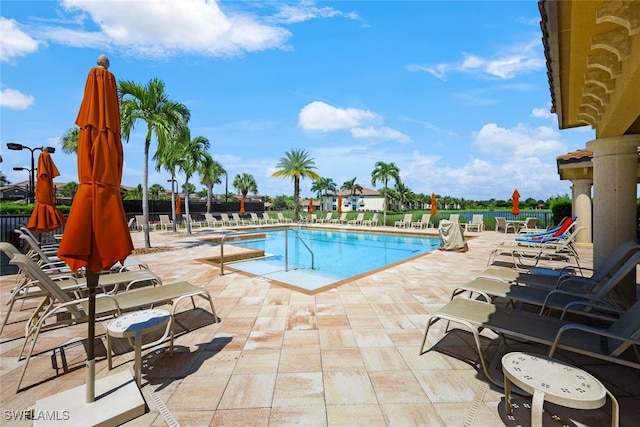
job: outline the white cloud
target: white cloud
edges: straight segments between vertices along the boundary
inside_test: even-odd
[[[393,140],[404,143],[411,142],[411,138],[399,131],[387,127],[383,127],[378,129],[371,127],[366,128],[352,128],[350,131],[354,138],[365,138],[372,139],[389,140]]]
[[[550,108],[548,107],[546,108],[534,108],[532,111],[531,116],[535,118],[540,118],[545,119],[552,118],[554,115],[550,112]]]
[[[453,71],[472,73],[496,78],[504,80],[511,79],[518,75],[535,71],[545,68],[544,56],[542,55],[540,41],[537,39],[527,44],[508,47],[488,58],[484,58],[476,54],[462,53],[463,58],[459,63],[430,65],[409,64],[406,68],[410,71],[425,71],[440,79],[444,80],[447,73]]]
[[[368,110],[364,110],[352,108],[343,109],[334,107],[321,101],[315,101],[303,107],[299,114],[299,126],[306,130],[312,130],[333,131],[343,129],[350,129],[360,126],[363,121],[380,119],[378,115]]]
[[[567,147],[561,140],[559,133],[548,126],[532,127],[520,124],[510,129],[500,127],[494,123],[490,123],[483,126],[476,134],[472,146],[484,153],[489,153],[497,157],[514,157],[523,160],[523,156],[554,156],[549,159],[554,160],[556,156],[560,153],[566,152]]]
[[[4,89],[0,91],[0,106],[8,108],[15,110],[24,110],[30,107],[34,102],[35,98],[32,96],[23,94],[19,91],[14,89]]]
[[[283,47],[291,35],[289,31],[280,27],[263,23],[251,15],[238,13],[226,14],[215,0],[109,1],[64,0],[63,5],[69,11],[90,16],[91,22],[84,22],[85,27],[98,26],[98,31],[84,29],[67,29],[56,27],[41,27],[44,36],[59,43],[68,45],[97,47],[97,44],[107,41],[114,47],[123,49],[135,54],[157,57],[169,56],[181,53],[195,53],[212,56],[232,56],[254,51]]]
[[[3,35],[0,38],[0,61],[11,63],[15,58],[35,52],[38,48],[38,42],[20,29],[16,21],[12,19],[7,19],[3,17],[0,17],[0,33]]]
[[[327,6],[321,7],[317,7],[313,1],[303,1],[298,4],[294,5],[285,4],[280,7],[280,11],[274,15],[274,20],[289,24],[292,23],[298,23],[318,18],[326,18],[343,17],[354,20],[361,20],[357,13],[353,12],[346,13]]]

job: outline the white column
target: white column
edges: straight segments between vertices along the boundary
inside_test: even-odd
[[[640,135],[627,135],[593,140],[587,144],[587,148],[593,150],[594,221],[593,239],[594,243],[593,264],[595,268],[599,267],[606,258],[623,242],[637,239],[637,184],[638,146],[640,142]],[[635,280],[624,288],[625,297],[632,301],[636,300]]]
[[[592,246],[592,212],[591,193],[592,179],[576,179],[572,181],[572,214],[578,218],[576,226],[579,227],[583,226],[585,227],[576,237],[575,242],[579,245],[587,247]]]

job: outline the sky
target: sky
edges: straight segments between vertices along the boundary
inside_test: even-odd
[[[539,200],[570,193],[570,181],[560,181],[555,157],[584,147],[596,135],[589,126],[560,131],[551,104],[537,0],[503,1],[325,1],[106,0],[20,1],[3,0],[0,6],[0,102],[2,173],[13,183],[28,180],[28,171],[13,171],[15,166],[30,167],[30,151],[9,151],[5,144],[12,141],[29,147],[56,146],[53,159],[61,174],[56,183],[78,181],[75,155],[62,153],[59,138],[74,126],[88,72],[100,54],[107,54],[114,77],[143,85],[156,78],[163,81],[169,99],[185,104],[192,114],[189,124],[192,137],[203,136],[210,140],[210,153],[228,172],[230,192],[235,174],[250,173],[256,180],[259,194],[273,196],[293,194],[292,180],[272,177],[280,159],[291,149],[305,150],[314,161],[318,175],[330,178],[339,186],[354,178],[362,187],[381,189],[381,183],[372,186],[371,175],[377,161],[397,164],[402,182],[414,192],[477,200],[508,200],[516,187],[524,200],[530,197]],[[122,185],[137,186],[143,179],[144,122],[138,122],[128,141],[123,140],[125,157]],[[169,174],[149,163],[149,185],[157,183],[170,190]],[[313,196],[310,179],[301,180],[301,196]],[[224,177],[213,193],[224,193]],[[202,190],[198,175],[189,180]],[[157,142],[153,139],[150,156],[154,155]],[[181,185],[185,175],[176,176]]]

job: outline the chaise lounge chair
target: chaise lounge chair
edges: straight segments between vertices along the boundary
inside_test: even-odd
[[[510,242],[504,242],[493,249],[489,256],[487,265],[492,264],[497,256],[502,255],[507,255],[512,257],[513,265],[517,268],[535,267],[541,259],[564,259],[569,260],[573,259],[578,266],[579,260],[578,254],[573,245],[576,235],[582,231],[585,227],[581,226],[559,238],[542,242],[529,241],[529,242],[514,241]],[[534,261],[534,265],[528,265],[524,262],[525,258]]]
[[[595,318],[600,307],[606,307],[606,317],[610,317],[611,311],[628,309],[629,304],[617,292],[617,287],[631,272],[635,272],[637,266],[640,262],[640,252],[636,250],[625,256],[622,265],[613,265],[610,271],[598,271],[595,278],[589,278],[578,276],[571,276],[560,278],[557,289],[548,290],[479,277],[455,289],[452,293],[452,300],[458,295],[468,292],[470,297],[476,294],[482,296],[486,302],[494,302],[494,298],[503,298],[515,306],[517,302],[535,306],[540,307],[540,315],[554,309],[569,312],[574,312],[573,305],[580,305],[579,312],[590,311]],[[587,302],[593,307],[583,308],[579,302]]]
[[[134,287],[138,287],[142,285],[161,285],[162,281],[156,274],[145,268],[129,270],[124,270],[107,274],[102,274],[98,286],[104,293],[114,294],[123,290],[128,291]],[[30,275],[19,268],[14,286],[6,304],[9,305],[6,315],[0,328],[0,335],[8,323],[10,315],[16,302],[45,297],[47,293],[42,291],[33,281]],[[34,263],[37,268],[44,274],[49,276],[64,291],[68,293],[74,293],[79,297],[86,289],[86,278],[65,274],[60,274],[55,271],[46,270]],[[19,250],[9,243],[0,241],[0,250],[11,260],[16,254],[21,254]]]
[[[501,388],[502,382],[496,380],[490,375],[480,340],[481,329],[488,329],[500,335],[550,346],[548,356],[552,357],[558,349],[580,354],[635,368],[640,370],[640,354],[637,347],[640,343],[640,300],[607,327],[599,328],[568,320],[543,316],[528,312],[495,305],[490,303],[456,297],[429,317],[420,352],[424,353],[429,329],[439,320],[457,323],[463,326],[473,334],[481,365],[486,377]],[[624,353],[631,348],[633,354],[628,356]]]
[[[370,219],[366,219],[362,221],[362,225],[364,226],[368,226],[372,227],[374,226],[378,226],[379,219],[379,215],[378,213],[374,213]]]
[[[358,213],[356,218],[347,221],[347,225],[362,225],[362,221],[364,220],[364,213]]]
[[[414,228],[420,228],[420,229],[424,228],[428,228],[432,225],[430,220],[431,214],[429,213],[425,213],[427,214],[422,214],[420,221],[415,221],[411,223],[411,227]]]
[[[38,337],[41,332],[64,325],[70,325],[88,322],[88,298],[74,298],[64,291],[29,258],[21,254],[16,254],[9,262],[17,266],[33,279],[35,283],[47,296],[31,316],[25,328],[25,341],[18,357],[20,359],[29,340],[31,344],[17,387],[19,391]],[[170,314],[171,318],[163,335],[160,339],[147,346],[156,344],[165,340],[173,331],[176,311],[181,302],[185,299],[190,299],[195,310],[194,296],[198,296],[208,301],[215,324],[218,321],[211,297],[207,291],[188,282],[179,282],[170,284],[133,290],[113,295],[101,294],[96,298],[96,319],[101,320],[116,316],[126,312],[166,304],[171,304]]]
[[[412,214],[405,214],[402,220],[395,221],[394,226],[395,227],[408,228],[411,226],[412,220]]]
[[[484,226],[483,215],[481,214],[475,214],[472,216],[472,220],[468,223],[464,223],[465,229],[465,231],[471,231],[476,230],[474,231],[480,232],[484,230]]]

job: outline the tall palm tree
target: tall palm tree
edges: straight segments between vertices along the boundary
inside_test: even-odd
[[[316,169],[314,160],[310,158],[308,153],[304,150],[293,149],[286,152],[284,157],[282,157],[277,165],[278,170],[271,175],[275,177],[283,177],[292,178],[294,182],[294,218],[296,222],[299,218],[299,212],[300,208],[299,203],[300,179],[307,177],[313,180],[317,180],[320,176],[313,170]]]
[[[216,184],[221,184],[221,177],[227,174],[226,170],[222,166],[219,162],[212,160],[212,162],[208,164],[203,166],[199,171],[201,182],[206,187],[207,209],[207,213],[211,213],[211,203],[213,195],[213,186]]]
[[[165,192],[165,190],[163,186],[159,184],[155,183],[157,184],[153,184],[150,188],[149,191],[154,200],[159,200],[161,194]]]
[[[148,164],[151,141],[154,133],[157,139],[158,149],[169,143],[170,136],[175,133],[177,129],[186,128],[190,117],[190,112],[185,105],[170,100],[165,92],[165,85],[160,79],[151,79],[145,87],[132,81],[120,81],[118,86],[121,114],[122,135],[127,142],[138,119],[144,121],[146,125],[143,160],[144,164],[142,190],[143,190],[142,205],[144,220],[144,236],[146,248],[151,248],[149,230],[148,179]]]
[[[400,181],[399,170],[397,166],[394,162],[388,163],[379,161],[375,164],[375,168],[372,172],[372,179],[371,183],[375,186],[377,182],[383,182],[384,199],[383,224],[387,225],[386,224],[387,197],[389,180],[392,179],[396,182]]]
[[[179,190],[177,184],[176,175],[181,154],[181,152],[179,144],[175,143],[179,138],[180,130],[176,129],[171,136],[170,143],[164,145],[157,150],[153,158],[156,162],[155,168],[158,172],[163,168],[170,173],[171,179],[168,181],[171,182],[171,213],[173,232],[177,232],[176,203],[176,196],[175,192]]]
[[[212,157],[208,152],[210,145],[209,140],[201,135],[189,140],[189,131],[181,133],[182,137],[177,141],[181,155],[178,163],[178,167],[185,175],[185,182],[183,186],[185,193],[185,214],[188,219],[190,214],[189,207],[189,194],[192,184],[188,181],[196,172],[202,168],[202,165],[207,164],[213,161]],[[191,235],[191,223],[187,220],[187,233]]]
[[[316,193],[319,200],[323,196],[325,196],[331,192],[337,192],[337,187],[335,183],[331,178],[325,177],[320,177],[312,183],[311,191]],[[321,210],[325,210],[323,206],[321,206]]]
[[[257,195],[258,189],[257,184],[254,178],[251,174],[244,173],[242,174],[237,174],[233,181],[232,185],[236,188],[237,191],[242,194],[243,200],[246,199],[246,195],[250,192]]]
[[[79,130],[77,127],[69,128],[61,138],[61,144],[63,152],[69,154],[73,154],[77,153],[78,138]]]
[[[352,211],[355,205],[357,211],[357,205],[355,197],[356,191],[362,195],[363,187],[355,182],[357,178],[355,177],[352,179],[344,182],[342,186],[341,185],[341,190],[345,190],[350,192],[351,201],[352,205]]]
[[[402,206],[405,211],[413,204],[416,199],[416,195],[401,181],[397,181],[395,185],[395,189],[396,195],[398,201]]]

